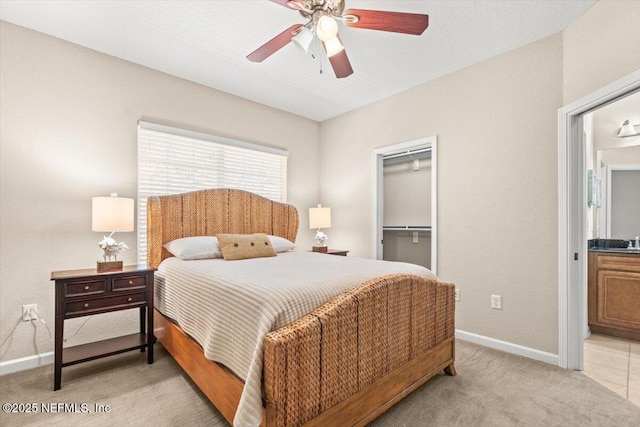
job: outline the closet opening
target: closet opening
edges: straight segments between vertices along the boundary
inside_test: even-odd
[[[374,168],[376,176],[374,194],[374,255],[375,259],[407,262],[424,266],[437,274],[437,253],[436,162],[437,156],[436,137],[432,136],[374,150]]]

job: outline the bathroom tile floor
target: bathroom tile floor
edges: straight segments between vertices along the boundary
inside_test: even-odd
[[[591,334],[589,338],[584,341],[584,374],[615,392],[636,405],[640,406],[640,341],[631,341],[620,338],[596,334]]]

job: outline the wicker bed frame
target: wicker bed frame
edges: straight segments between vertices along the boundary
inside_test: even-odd
[[[263,374],[264,417],[261,425],[266,427],[339,425],[344,426],[364,426],[442,370],[454,376],[454,286],[410,275],[391,275],[369,281],[350,291],[342,294],[297,321],[267,335],[264,345]],[[295,242],[298,226],[298,212],[293,206],[275,202],[242,190],[214,189],[148,199],[148,257],[150,266],[157,267],[164,258],[171,256],[163,247],[164,243],[182,237],[223,233],[263,233],[277,235]],[[231,424],[244,386],[243,381],[222,365],[205,358],[201,347],[172,321],[155,311],[155,336]]]

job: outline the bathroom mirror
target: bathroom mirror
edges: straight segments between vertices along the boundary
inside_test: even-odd
[[[598,224],[598,234],[600,238],[631,240],[640,234],[640,141],[635,145],[596,151],[597,174],[600,178],[600,205],[597,210]]]
[[[623,124],[627,122],[633,125],[636,130],[640,130],[640,90],[622,97],[583,116],[583,136],[585,145],[587,196],[587,238],[634,240],[640,233],[640,135],[620,135]]]

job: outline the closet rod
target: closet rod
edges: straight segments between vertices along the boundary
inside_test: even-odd
[[[432,226],[383,226],[383,231],[430,231],[432,230]]]
[[[432,151],[432,147],[427,147],[429,148],[424,148],[411,151],[407,150],[409,151],[383,156],[383,160],[391,159],[404,156],[417,154],[425,152],[429,152]]]

